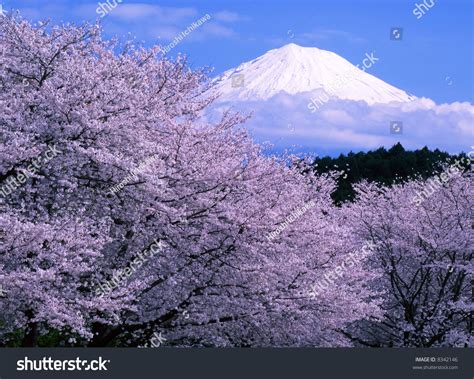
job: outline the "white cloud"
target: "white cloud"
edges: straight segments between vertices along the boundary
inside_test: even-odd
[[[123,36],[130,33],[140,39],[150,39],[156,43],[167,44],[194,22],[208,14],[206,10],[192,7],[167,7],[146,3],[128,3],[124,1],[113,8],[108,6],[106,0],[76,5],[71,5],[67,2],[57,3],[56,2],[39,4],[34,3],[19,10],[26,19],[37,20],[50,18],[55,22],[74,19],[78,17],[82,20],[94,21],[100,19],[106,32],[113,35]],[[186,42],[201,41],[211,38],[232,38],[238,34],[226,24],[233,22],[248,20],[247,18],[236,13],[223,10],[211,14],[211,19],[202,26],[194,31],[186,38]],[[108,13],[102,19],[97,11],[101,3]]]
[[[250,19],[249,17],[240,15],[240,14],[233,12],[227,11],[223,10],[225,11],[216,12],[212,14],[212,17],[219,21],[226,22],[234,22],[249,21]]]
[[[254,112],[253,118],[246,123],[258,141],[270,141],[278,145],[285,144],[289,146],[294,144],[310,148],[315,152],[327,149],[343,151],[374,149],[382,146],[389,147],[399,141],[408,149],[420,148],[426,145],[430,148],[437,148],[451,152],[466,151],[474,142],[474,106],[469,103],[436,104],[430,99],[421,98],[410,103],[397,103],[369,105],[362,101],[340,100],[330,100],[314,113],[306,108],[312,93],[300,94],[292,96],[282,93],[267,101],[242,103],[234,102],[217,104],[216,109],[222,110],[229,107],[246,112]],[[403,125],[403,134],[390,134],[390,121],[401,121]]]
[[[308,42],[314,42],[330,40],[341,39],[348,41],[352,43],[360,43],[367,42],[365,39],[354,35],[346,31],[333,29],[318,29],[314,31],[307,33],[302,33],[301,38]]]
[[[114,30],[124,27],[123,22],[127,21],[127,27],[135,27],[135,29],[139,29],[149,37],[160,43],[165,44],[171,41],[184,30],[194,22],[206,15],[206,11],[187,7],[162,7],[157,5],[143,4],[122,4],[107,15],[112,19]],[[201,41],[211,37],[228,38],[235,36],[236,32],[229,27],[224,25],[211,13],[211,18],[199,28],[196,29],[186,37],[186,42]],[[220,19],[224,18],[229,19],[235,18],[237,15],[229,13],[223,13],[217,12]]]
[[[156,5],[142,3],[130,4],[122,3],[110,12],[109,17],[130,21],[139,21],[141,22],[145,20],[150,19],[157,23],[162,23],[171,24],[183,21],[193,17],[197,17],[199,13],[195,8],[183,7],[184,8],[174,7],[163,7]]]
[[[353,125],[355,121],[346,111],[337,109],[328,109],[322,111],[322,115],[325,120],[329,123],[340,125]]]
[[[215,23],[210,23],[210,22],[205,24],[202,28],[202,32],[207,36],[231,37],[235,36],[236,32],[232,29],[222,25]]]
[[[287,30],[283,30],[280,36],[264,39],[271,44],[279,47],[291,42],[307,46],[318,46],[316,47],[327,45],[335,41],[343,41],[351,46],[354,44],[361,44],[367,42],[367,40],[363,38],[342,30],[328,29],[319,29],[308,32],[300,32],[297,26],[294,27]]]
[[[175,26],[169,26],[164,25],[160,26],[157,26],[150,29],[150,32],[153,36],[154,37],[160,41],[162,40],[165,41],[170,41],[174,39],[182,30]]]

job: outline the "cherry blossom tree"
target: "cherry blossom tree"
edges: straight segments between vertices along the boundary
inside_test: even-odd
[[[103,40],[98,26],[54,26],[44,23],[34,26],[14,15],[0,19],[0,142],[0,186],[10,185],[0,198],[0,283],[7,296],[0,298],[0,343],[39,346],[46,337],[64,346],[143,346],[159,332],[170,346],[333,346],[350,344],[350,340],[340,332],[347,324],[377,315],[379,300],[367,281],[376,277],[362,264],[342,276],[335,287],[311,297],[310,287],[329,269],[357,247],[349,229],[342,221],[343,214],[333,206],[330,195],[335,185],[333,176],[305,177],[279,159],[266,156],[240,126],[246,117],[228,112],[217,123],[208,123],[201,114],[214,99],[206,94],[210,84],[206,71],[189,69],[183,56],[172,60],[160,53],[160,46],[149,49]],[[98,291],[119,271],[127,268],[156,242],[163,249],[137,266],[113,291]],[[314,206],[271,241],[266,238],[290,213],[311,202]],[[53,146],[60,154],[42,165],[37,158]],[[35,170],[28,169],[33,161],[38,163]],[[19,186],[19,174],[27,174]]]
[[[474,242],[472,230],[473,209],[472,204],[472,174],[452,176],[448,182],[434,192],[418,207],[412,200],[430,183],[421,180],[395,185],[391,188],[383,188],[373,184],[364,183],[357,186],[358,200],[346,208],[348,220],[357,236],[362,240],[369,240],[377,245],[377,252],[371,259],[373,267],[383,270],[383,275],[378,284],[385,293],[383,308],[385,317],[369,319],[358,323],[346,333],[352,340],[367,346],[410,346],[423,347],[446,346],[472,346],[472,314],[473,310],[472,299],[473,250]]]

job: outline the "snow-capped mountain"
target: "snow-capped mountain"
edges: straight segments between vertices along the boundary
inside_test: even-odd
[[[358,150],[375,149],[382,146],[389,147],[400,141],[405,148],[413,149],[422,147],[439,148],[452,152],[466,150],[466,140],[472,137],[472,118],[474,114],[474,106],[469,103],[437,104],[428,98],[413,96],[373,76],[334,53],[316,48],[290,44],[277,49],[271,50],[258,58],[227,71],[214,80],[212,91],[216,91],[221,95],[206,114],[207,120],[216,120],[229,109],[251,115],[245,126],[257,142],[270,142],[278,151],[290,147],[295,151],[315,152],[321,155]]]
[[[245,62],[236,68],[228,70],[216,79],[217,85],[216,89],[221,93],[221,101],[244,101],[267,100],[282,92],[293,95],[306,92],[323,91],[330,97],[349,100],[363,100],[368,104],[398,102],[408,102],[417,98],[409,95],[404,91],[394,87],[358,68],[342,57],[332,52],[312,47],[303,47],[292,43],[269,51],[263,55],[249,62]]]

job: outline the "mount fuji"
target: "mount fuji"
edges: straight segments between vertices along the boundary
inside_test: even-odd
[[[450,152],[469,151],[465,141],[473,137],[474,106],[467,102],[438,105],[428,98],[417,97],[393,86],[359,68],[335,53],[313,47],[306,47],[291,44],[269,51],[257,58],[224,72],[214,80],[210,93],[219,95],[212,108],[205,116],[211,121],[229,109],[253,115],[245,125],[257,142],[270,142],[274,150],[280,151],[291,147],[293,151],[332,155],[353,150],[367,150],[384,146],[389,147],[400,141],[406,148],[412,149],[424,147],[439,148]],[[373,57],[370,64],[377,64],[378,58]]]
[[[237,68],[226,71],[216,81],[216,88],[222,95],[222,100],[236,100],[240,101],[257,100],[266,100],[282,92],[293,95],[300,93],[316,91],[323,91],[332,96],[341,99],[366,101],[368,104],[396,102],[407,102],[417,99],[405,92],[390,85],[360,69],[335,53],[313,47],[304,47],[294,44],[289,44],[277,49],[271,50],[255,60],[241,64]]]

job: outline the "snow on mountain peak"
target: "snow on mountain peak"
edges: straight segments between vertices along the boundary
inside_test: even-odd
[[[280,48],[271,50],[259,57],[251,61],[243,63],[236,68],[224,72],[216,81],[216,90],[221,94],[220,101],[243,101],[266,100],[282,92],[292,95],[305,92],[323,91],[330,97],[341,99],[356,100],[363,100],[369,104],[397,102],[409,102],[415,98],[358,68],[342,57],[332,52],[312,47],[304,47],[291,43]]]

